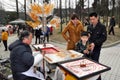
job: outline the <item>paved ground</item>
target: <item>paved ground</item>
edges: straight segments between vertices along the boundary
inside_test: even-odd
[[[111,67],[112,69],[109,71],[102,74],[102,80],[120,80],[120,72],[119,74],[120,70],[119,68],[120,66],[120,57],[119,59],[120,55],[120,44],[110,47],[104,48],[102,48],[100,59],[100,63],[104,64]],[[0,58],[10,57],[9,56],[10,52],[8,51],[4,51],[4,47],[2,43],[0,43],[0,52],[1,50],[0,54]],[[53,42],[49,42],[51,43],[56,46],[57,46],[62,49],[63,49],[67,48],[65,46],[67,45]],[[15,35],[11,35],[13,36],[10,36],[8,41],[8,45],[12,42],[17,39],[17,36]],[[33,43],[34,45],[34,41],[33,39]]]

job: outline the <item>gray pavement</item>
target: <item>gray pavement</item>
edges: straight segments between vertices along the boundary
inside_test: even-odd
[[[120,44],[117,43],[117,45],[111,46],[109,48],[109,46],[102,48],[100,58],[100,63],[101,63],[110,67],[111,67],[111,70],[107,72],[103,73],[102,74],[102,80],[120,80],[120,72],[119,74],[120,70],[119,67],[120,69]],[[0,43],[0,52],[1,50],[0,54],[0,58],[4,58],[9,57],[10,52],[8,51],[4,51],[4,48],[3,43]],[[60,49],[64,49],[62,50],[66,49],[66,44],[59,43],[55,42],[49,42],[52,44],[60,48]],[[8,45],[17,39],[17,36],[15,35],[11,35],[10,37],[9,35],[8,44]],[[33,45],[34,43],[34,38],[32,43]]]

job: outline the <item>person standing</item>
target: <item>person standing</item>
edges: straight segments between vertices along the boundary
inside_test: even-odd
[[[101,24],[98,17],[97,13],[93,12],[94,13],[90,13],[89,16],[91,25],[89,27],[88,25],[87,31],[89,32],[90,36],[89,41],[91,45],[92,52],[91,56],[92,60],[94,60],[98,62],[99,62],[99,58],[101,49],[103,42],[105,42],[107,38],[107,33],[105,25]],[[97,80],[101,80],[101,76],[99,76]]]
[[[114,34],[115,36],[114,30],[115,24],[116,24],[114,16],[113,15],[111,19],[110,19],[109,32],[108,34],[110,35],[112,31],[113,36]]]
[[[93,53],[92,51],[93,55],[92,53],[92,59],[98,62],[99,62],[99,58],[101,49],[103,42],[105,42],[107,38],[107,33],[105,25],[101,24],[101,22],[99,21],[97,13],[94,12],[89,15],[91,24],[92,25],[88,26],[87,30],[90,34],[89,42],[91,43],[93,48]]]
[[[40,43],[40,41],[41,29],[39,28],[35,30],[35,34],[36,38],[35,40],[35,44],[37,44],[38,39],[39,41],[39,45]]]
[[[49,41],[49,37],[50,33],[50,29],[47,25],[45,33],[45,41],[46,39],[48,43]]]
[[[75,14],[74,13],[71,17],[71,19],[68,23],[67,25],[62,32],[62,35],[67,42],[67,50],[74,50],[75,48],[75,43],[79,41],[80,39],[80,34],[83,30],[84,32],[84,28],[82,24],[79,20],[78,16]]]
[[[30,45],[32,41],[32,33],[28,31],[24,30],[26,31],[21,32],[19,39],[12,43],[11,43],[9,47],[10,53],[11,68],[13,77],[14,80],[41,80],[43,79],[39,79],[35,77],[29,76],[24,74],[25,72],[32,68],[33,70],[28,74],[32,74],[33,73],[31,72],[35,70],[31,67],[34,66],[43,59],[43,56],[41,54],[37,54],[35,57],[32,55],[32,51],[30,47]],[[41,74],[40,77],[42,76]]]
[[[2,39],[5,49],[6,52],[7,50],[7,42],[8,38],[8,34],[3,28],[2,33]]]

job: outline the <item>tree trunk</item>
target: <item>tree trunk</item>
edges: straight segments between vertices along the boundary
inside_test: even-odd
[[[67,16],[68,18],[67,14],[68,16],[67,11],[67,0],[65,0],[65,4],[66,16],[66,25],[67,23]]]
[[[32,4],[32,0],[30,0],[31,5]]]
[[[25,16],[25,20],[27,20],[26,9],[26,0],[24,0],[24,9],[25,13],[24,11]]]
[[[61,24],[61,28],[60,32],[62,32],[62,1],[60,0],[60,14]]]
[[[16,8],[17,14],[17,18],[19,18],[19,13],[18,4],[18,0],[16,0]]]
[[[69,1],[69,21],[71,16],[70,13],[71,15],[71,7],[70,3],[71,5],[70,0]]]
[[[89,14],[89,8],[90,0],[88,0],[88,16]]]
[[[115,0],[112,0],[112,16],[114,16],[115,8]]]

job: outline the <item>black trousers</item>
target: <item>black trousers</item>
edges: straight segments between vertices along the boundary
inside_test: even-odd
[[[47,42],[49,42],[49,34],[46,34],[45,37],[45,41],[47,38]]]
[[[5,50],[7,50],[7,40],[3,40],[3,45],[4,43]]]
[[[114,30],[114,26],[112,26],[113,27],[110,27],[108,35],[109,34],[110,35],[112,31],[113,36],[114,34],[115,36]]]
[[[94,60],[98,62],[99,62],[99,58],[101,49],[101,47],[95,47],[92,53],[92,57],[91,55],[92,60]],[[100,75],[97,80],[101,80],[101,75]]]
[[[35,44],[37,44],[37,40],[39,40],[39,45],[40,43],[40,36],[36,36]]]
[[[101,47],[95,47],[93,51],[91,56],[92,60],[94,60],[98,62],[99,62],[99,59]]]

